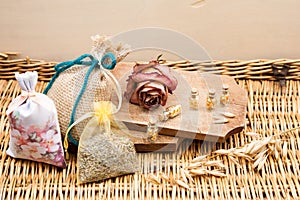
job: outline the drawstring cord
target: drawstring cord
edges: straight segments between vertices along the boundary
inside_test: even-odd
[[[72,61],[68,61],[57,64],[55,67],[56,72],[49,83],[44,91],[44,94],[47,94],[49,90],[52,86],[56,79],[61,73],[75,65],[81,65],[86,66],[90,65],[90,66],[84,78],[84,81],[81,89],[74,103],[71,114],[67,132],[64,139],[64,146],[66,155],[66,159],[69,159],[69,155],[67,151],[69,145],[68,140],[72,143],[78,146],[78,141],[75,140],[70,133],[71,129],[77,124],[84,119],[85,119],[94,115],[93,113],[88,113],[81,117],[75,122],[76,111],[79,103],[86,89],[90,75],[95,68],[96,67],[100,67],[101,73],[105,76],[106,80],[110,81],[117,95],[119,102],[117,108],[111,113],[113,114],[119,111],[121,107],[122,101],[122,97],[121,88],[117,80],[109,70],[114,69],[116,63],[116,59],[114,55],[110,51],[103,56],[101,60],[101,64],[99,66],[99,61],[89,54],[85,54],[76,59]],[[84,61],[82,60],[88,58],[92,61]],[[110,61],[110,63],[107,62],[108,58]]]
[[[86,89],[89,78],[90,75],[94,68],[98,66],[98,62],[92,55],[88,54],[85,54],[72,61],[68,61],[57,64],[54,68],[56,72],[47,86],[43,93],[47,94],[50,89],[61,72],[63,72],[68,69],[75,65],[81,65],[86,66],[91,65],[88,70],[85,76],[83,85],[74,103],[72,110],[68,127],[72,124],[74,123],[77,108],[81,98]],[[78,143],[69,133],[68,135],[69,141],[76,145],[78,145]],[[84,61],[82,60],[88,58],[92,61]]]

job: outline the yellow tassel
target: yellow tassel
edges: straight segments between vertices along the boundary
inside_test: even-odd
[[[67,150],[65,150],[65,158],[68,162],[69,158],[69,154]]]
[[[113,105],[111,101],[102,101],[98,102],[94,102],[94,106],[95,116],[97,119],[99,123],[106,123],[107,121],[111,121],[113,110]]]
[[[63,143],[65,151],[65,156],[66,160],[69,160],[68,145],[69,144],[68,141],[68,136],[70,130],[71,130],[69,127],[65,135],[64,139],[64,143]]]
[[[68,145],[69,145],[68,140],[68,135],[71,130],[75,125],[88,118],[94,116],[96,117],[99,124],[103,124],[107,132],[110,133],[110,122],[112,118],[113,110],[113,105],[111,101],[102,101],[98,102],[94,102],[94,113],[88,113],[83,116],[80,118],[70,126],[69,127],[65,135],[64,139],[64,143],[63,143],[65,151],[65,156],[66,160],[69,160]]]

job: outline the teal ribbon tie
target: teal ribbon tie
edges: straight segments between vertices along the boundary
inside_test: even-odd
[[[73,106],[69,123],[68,127],[69,127],[73,124],[75,120],[76,112],[78,105],[86,89],[90,75],[94,69],[95,67],[99,67],[99,61],[95,59],[92,55],[88,54],[83,54],[83,55],[76,59],[71,61],[68,61],[57,64],[54,68],[56,72],[49,83],[45,89],[43,93],[46,94],[48,93],[55,81],[60,74],[61,73],[75,65],[88,66],[90,66],[84,78],[84,81],[81,89],[75,101]],[[114,69],[116,65],[117,62],[115,57],[113,53],[109,52],[105,54],[101,60],[101,64],[103,68],[110,70]],[[71,134],[68,134],[68,138],[70,142],[77,146],[78,146],[78,141],[77,141],[73,138]],[[89,60],[91,61],[82,61],[87,58],[91,59]]]
[[[85,76],[83,85],[75,101],[73,106],[69,123],[68,127],[72,124],[74,123],[75,119],[76,111],[81,98],[85,91],[88,83],[89,77],[94,68],[98,66],[98,60],[95,59],[92,55],[88,54],[85,54],[74,60],[63,62],[56,65],[54,68],[56,72],[49,83],[45,89],[43,93],[46,94],[48,93],[55,81],[60,74],[61,73],[75,65],[84,66],[90,66]],[[73,138],[71,134],[68,134],[68,138],[70,142],[77,146],[78,146],[78,141],[77,141]],[[87,58],[91,59],[89,60],[91,61],[82,61]]]
[[[101,65],[106,69],[111,70],[115,68],[117,61],[113,53],[109,52],[105,54],[101,60]]]

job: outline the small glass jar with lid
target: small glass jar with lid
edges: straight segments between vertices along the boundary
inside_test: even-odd
[[[229,86],[226,84],[224,84],[222,90],[222,95],[220,97],[220,103],[223,105],[227,105],[229,102]]]
[[[199,108],[199,93],[197,89],[198,88],[192,88],[191,93],[191,95],[189,99],[190,108],[194,110],[198,110]]]
[[[216,104],[215,91],[214,89],[210,89],[209,92],[208,96],[206,100],[206,108],[209,110],[213,110],[215,108]]]

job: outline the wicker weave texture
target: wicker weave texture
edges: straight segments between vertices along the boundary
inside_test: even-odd
[[[264,137],[279,133],[288,129],[299,127],[300,89],[300,82],[294,79],[286,81],[286,87],[282,88],[277,81],[267,80],[262,72],[261,77],[258,81],[245,76],[243,80],[237,79],[238,84],[248,91],[248,107],[247,118],[248,122],[245,131],[230,137],[226,143],[216,144],[210,142],[184,141],[176,153],[160,153],[138,154],[141,169],[140,173],[119,177],[102,182],[79,185],[76,184],[76,157],[72,154],[67,169],[62,170],[48,165],[12,158],[6,155],[9,141],[9,126],[5,112],[11,100],[21,93],[16,81],[1,74],[4,70],[11,73],[20,69],[16,61],[14,66],[1,66],[0,95],[0,109],[1,113],[0,124],[0,199],[283,199],[300,199],[300,136],[297,130],[290,132],[286,139],[286,157],[280,157],[276,159],[269,157],[260,171],[256,170],[247,160],[239,159],[240,167],[225,156],[219,156],[215,158],[223,160],[226,167],[227,178],[218,178],[211,176],[194,177],[195,183],[191,184],[189,190],[163,181],[160,185],[153,184],[145,179],[150,173],[157,177],[160,172],[176,178],[179,174],[179,168],[187,165],[194,157],[205,154],[217,149],[227,149],[242,146],[252,141],[254,139],[244,133],[249,132],[255,132]],[[40,81],[36,87],[36,91],[42,91],[48,82]],[[268,61],[269,64],[277,62],[288,62],[294,64],[300,61],[290,60]],[[247,68],[254,65],[259,61],[249,62],[240,65]],[[299,67],[296,67],[294,74],[300,73]],[[225,66],[227,62],[218,62]],[[27,67],[26,70],[37,69]],[[241,63],[235,61],[236,66]],[[43,67],[39,66],[39,70],[43,70]],[[45,62],[45,66],[51,65]]]
[[[233,76],[234,78],[243,79],[241,78],[250,79],[271,80],[275,80],[273,72],[272,64],[280,68],[284,65],[288,65],[290,67],[289,72],[286,76],[286,79],[300,80],[300,59],[278,59],[274,60],[262,59],[258,59],[256,60],[251,60],[247,61],[237,60],[215,61],[197,61],[193,62],[189,61],[179,61],[173,62],[163,61],[163,64],[179,70],[185,70],[192,71],[197,70],[201,72],[208,72],[217,74]],[[19,53],[10,52],[6,53],[0,53],[0,79],[14,79],[14,71],[24,72],[28,70],[34,70],[39,72],[39,80],[44,81],[49,81],[55,72],[53,67],[58,63],[56,62],[46,62],[42,60],[32,59],[28,57],[24,58],[16,59]]]

